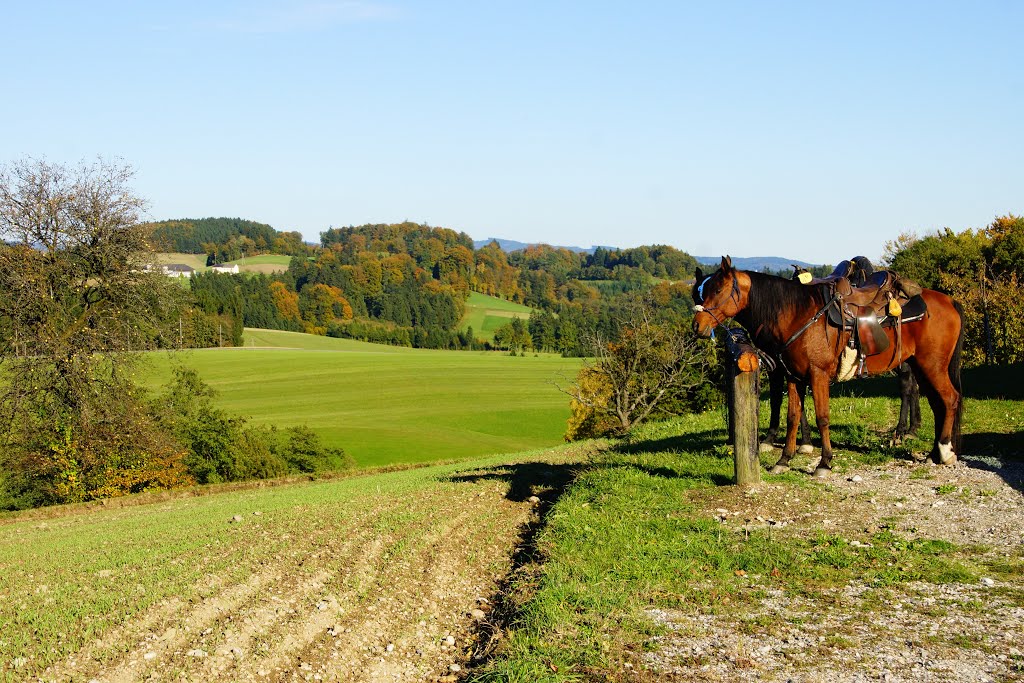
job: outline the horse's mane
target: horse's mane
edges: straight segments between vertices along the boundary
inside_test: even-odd
[[[781,332],[777,326],[780,313],[796,310],[800,310],[813,306],[816,310],[825,304],[818,287],[807,286],[790,279],[758,272],[744,271],[750,277],[751,283],[746,311],[752,324],[753,330],[760,329],[771,331],[777,337],[781,337]]]

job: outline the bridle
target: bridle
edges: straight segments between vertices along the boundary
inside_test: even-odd
[[[721,309],[721,304],[717,306],[706,307],[701,304],[696,304],[693,310],[697,313],[703,312],[709,314],[716,322],[715,328],[723,326],[725,321],[729,316],[720,317],[714,312]],[[740,293],[738,283],[735,273],[732,277],[732,285],[730,294],[726,301],[731,299],[736,303],[737,307],[740,305]],[[714,277],[714,273],[704,279],[697,289],[698,298],[699,296],[703,302],[703,289],[707,282]]]

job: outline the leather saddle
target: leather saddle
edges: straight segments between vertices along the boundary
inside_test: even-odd
[[[880,353],[888,349],[890,342],[883,328],[892,327],[922,319],[927,313],[926,305],[921,295],[922,289],[916,282],[902,277],[890,270],[873,270],[868,260],[862,256],[839,263],[830,276],[814,279],[800,276],[799,270],[793,277],[808,285],[821,287],[825,301],[831,301],[827,311],[827,319],[834,326],[851,332],[851,344],[862,357]]]

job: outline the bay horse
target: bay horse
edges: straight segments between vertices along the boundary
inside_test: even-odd
[[[776,276],[734,269],[730,257],[723,257],[718,270],[700,284],[701,303],[695,307],[694,332],[705,337],[731,317],[746,329],[753,343],[786,370],[788,387],[787,436],[783,452],[772,472],[786,471],[796,450],[796,432],[807,386],[814,394],[815,414],[823,451],[813,474],[824,477],[831,471],[832,451],[829,426],[829,385],[839,369],[840,358],[850,339],[850,332],[831,325],[824,313],[830,304],[821,289]],[[962,312],[958,304],[944,294],[933,290],[922,290],[927,313],[920,321],[903,323],[898,340],[893,328],[886,328],[890,351],[863,358],[865,374],[878,374],[908,363],[935,416],[935,436],[931,457],[941,464],[954,464],[960,447],[960,425],[962,413],[960,374],[963,334]]]
[[[920,422],[919,390],[909,365],[905,362],[900,364],[896,371],[898,378],[901,403],[900,412],[894,434],[893,443],[899,443],[908,435],[916,435]],[[767,431],[760,443],[761,453],[773,450],[780,426],[781,409],[786,382],[786,369],[777,363],[767,368],[769,383],[769,423]],[[799,413],[800,443],[797,453],[813,453],[810,431],[805,410],[801,409]],[[855,257],[849,261],[856,264],[861,277],[851,277],[851,282],[855,287],[864,284],[866,277],[874,268],[865,257]],[[700,305],[702,301],[701,286],[705,280],[703,271],[698,266],[691,296],[694,304]],[[797,279],[797,274],[802,271],[798,270],[792,279]]]

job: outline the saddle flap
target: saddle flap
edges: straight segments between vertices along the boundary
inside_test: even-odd
[[[875,312],[869,307],[858,307],[856,327],[858,345],[863,355],[868,356],[880,353],[888,349],[890,343],[888,338],[881,326]]]

